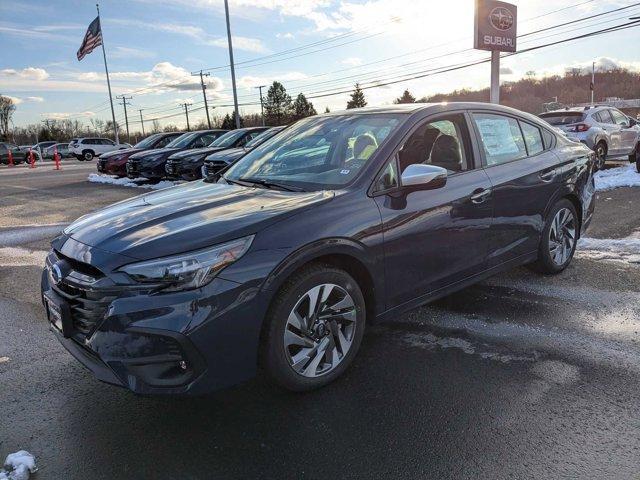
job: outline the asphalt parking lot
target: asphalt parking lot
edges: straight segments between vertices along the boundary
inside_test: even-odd
[[[0,457],[23,448],[36,455],[40,469],[34,479],[195,478],[605,478],[625,479],[640,478],[640,265],[636,257],[579,252],[570,267],[559,276],[543,277],[523,268],[492,278],[387,323],[368,328],[360,354],[348,373],[328,387],[306,395],[282,392],[259,378],[238,387],[201,398],[139,398],[126,391],[99,383],[59,345],[49,332],[39,296],[39,279],[49,240],[67,223],[85,213],[145,191],[139,189],[86,182],[95,165],[68,161],[58,173],[48,163],[30,171],[27,167],[0,168],[0,331]],[[640,231],[640,187],[600,191],[589,237],[605,241],[626,239]]]

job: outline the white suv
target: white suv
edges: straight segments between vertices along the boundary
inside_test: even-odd
[[[129,144],[117,144],[111,140],[106,138],[90,138],[75,138],[70,141],[69,146],[69,153],[81,161],[89,161],[102,154],[116,150],[130,148]]]

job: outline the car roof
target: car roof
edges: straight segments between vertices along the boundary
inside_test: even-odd
[[[433,113],[445,112],[451,110],[491,110],[504,113],[530,117],[534,116],[525,112],[507,106],[483,102],[440,102],[438,103],[421,103],[399,104],[377,107],[366,107],[326,113],[320,115],[323,116],[361,114],[372,114],[399,113],[412,114],[423,111],[433,111]]]

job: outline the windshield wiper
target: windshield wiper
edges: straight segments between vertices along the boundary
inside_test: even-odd
[[[264,179],[250,178],[244,178],[242,177],[238,179],[239,181],[263,186],[266,188],[271,188],[283,190],[293,192],[301,192],[305,190],[301,188],[276,182],[269,181]]]

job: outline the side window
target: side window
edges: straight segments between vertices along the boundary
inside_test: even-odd
[[[517,120],[511,117],[496,114],[480,113],[474,113],[473,117],[481,138],[483,148],[488,166],[497,165],[524,158],[528,155],[527,154],[524,139]]]
[[[555,136],[550,132],[547,130],[543,129],[542,132],[544,143],[544,145],[545,149],[549,149],[553,147],[554,143]]]
[[[387,164],[387,165],[380,174],[376,181],[374,185],[374,192],[381,192],[389,190],[393,188],[398,187],[399,183],[398,182],[398,171],[396,157],[394,156],[393,160]]]
[[[520,122],[521,127],[527,149],[529,155],[535,155],[543,151],[544,147],[540,130],[539,128],[535,126],[525,122]]]
[[[154,147],[155,148],[162,148],[166,146],[169,142],[173,140],[173,138],[171,137],[164,137],[158,141]]]
[[[111,139],[104,139],[103,142],[103,144],[113,146],[115,145],[115,142],[110,140]]]
[[[626,117],[621,112],[612,109],[610,112],[615,123],[622,126],[626,126],[628,125],[628,121]]]
[[[609,112],[609,110],[602,110],[599,112],[597,112],[601,120],[600,121],[601,123],[610,124],[614,123],[614,122]]]
[[[208,146],[211,143],[219,136],[213,133],[209,133],[211,134],[206,134],[201,137],[202,147]]]
[[[470,152],[468,131],[464,114],[455,114],[429,121],[419,126],[404,144],[398,155],[400,167],[400,173],[412,164],[429,164],[442,167],[451,172],[465,171],[472,168],[470,160],[466,152]]]
[[[599,112],[596,112],[591,115],[591,116],[595,121],[599,123],[603,123],[602,117],[601,116]]]

